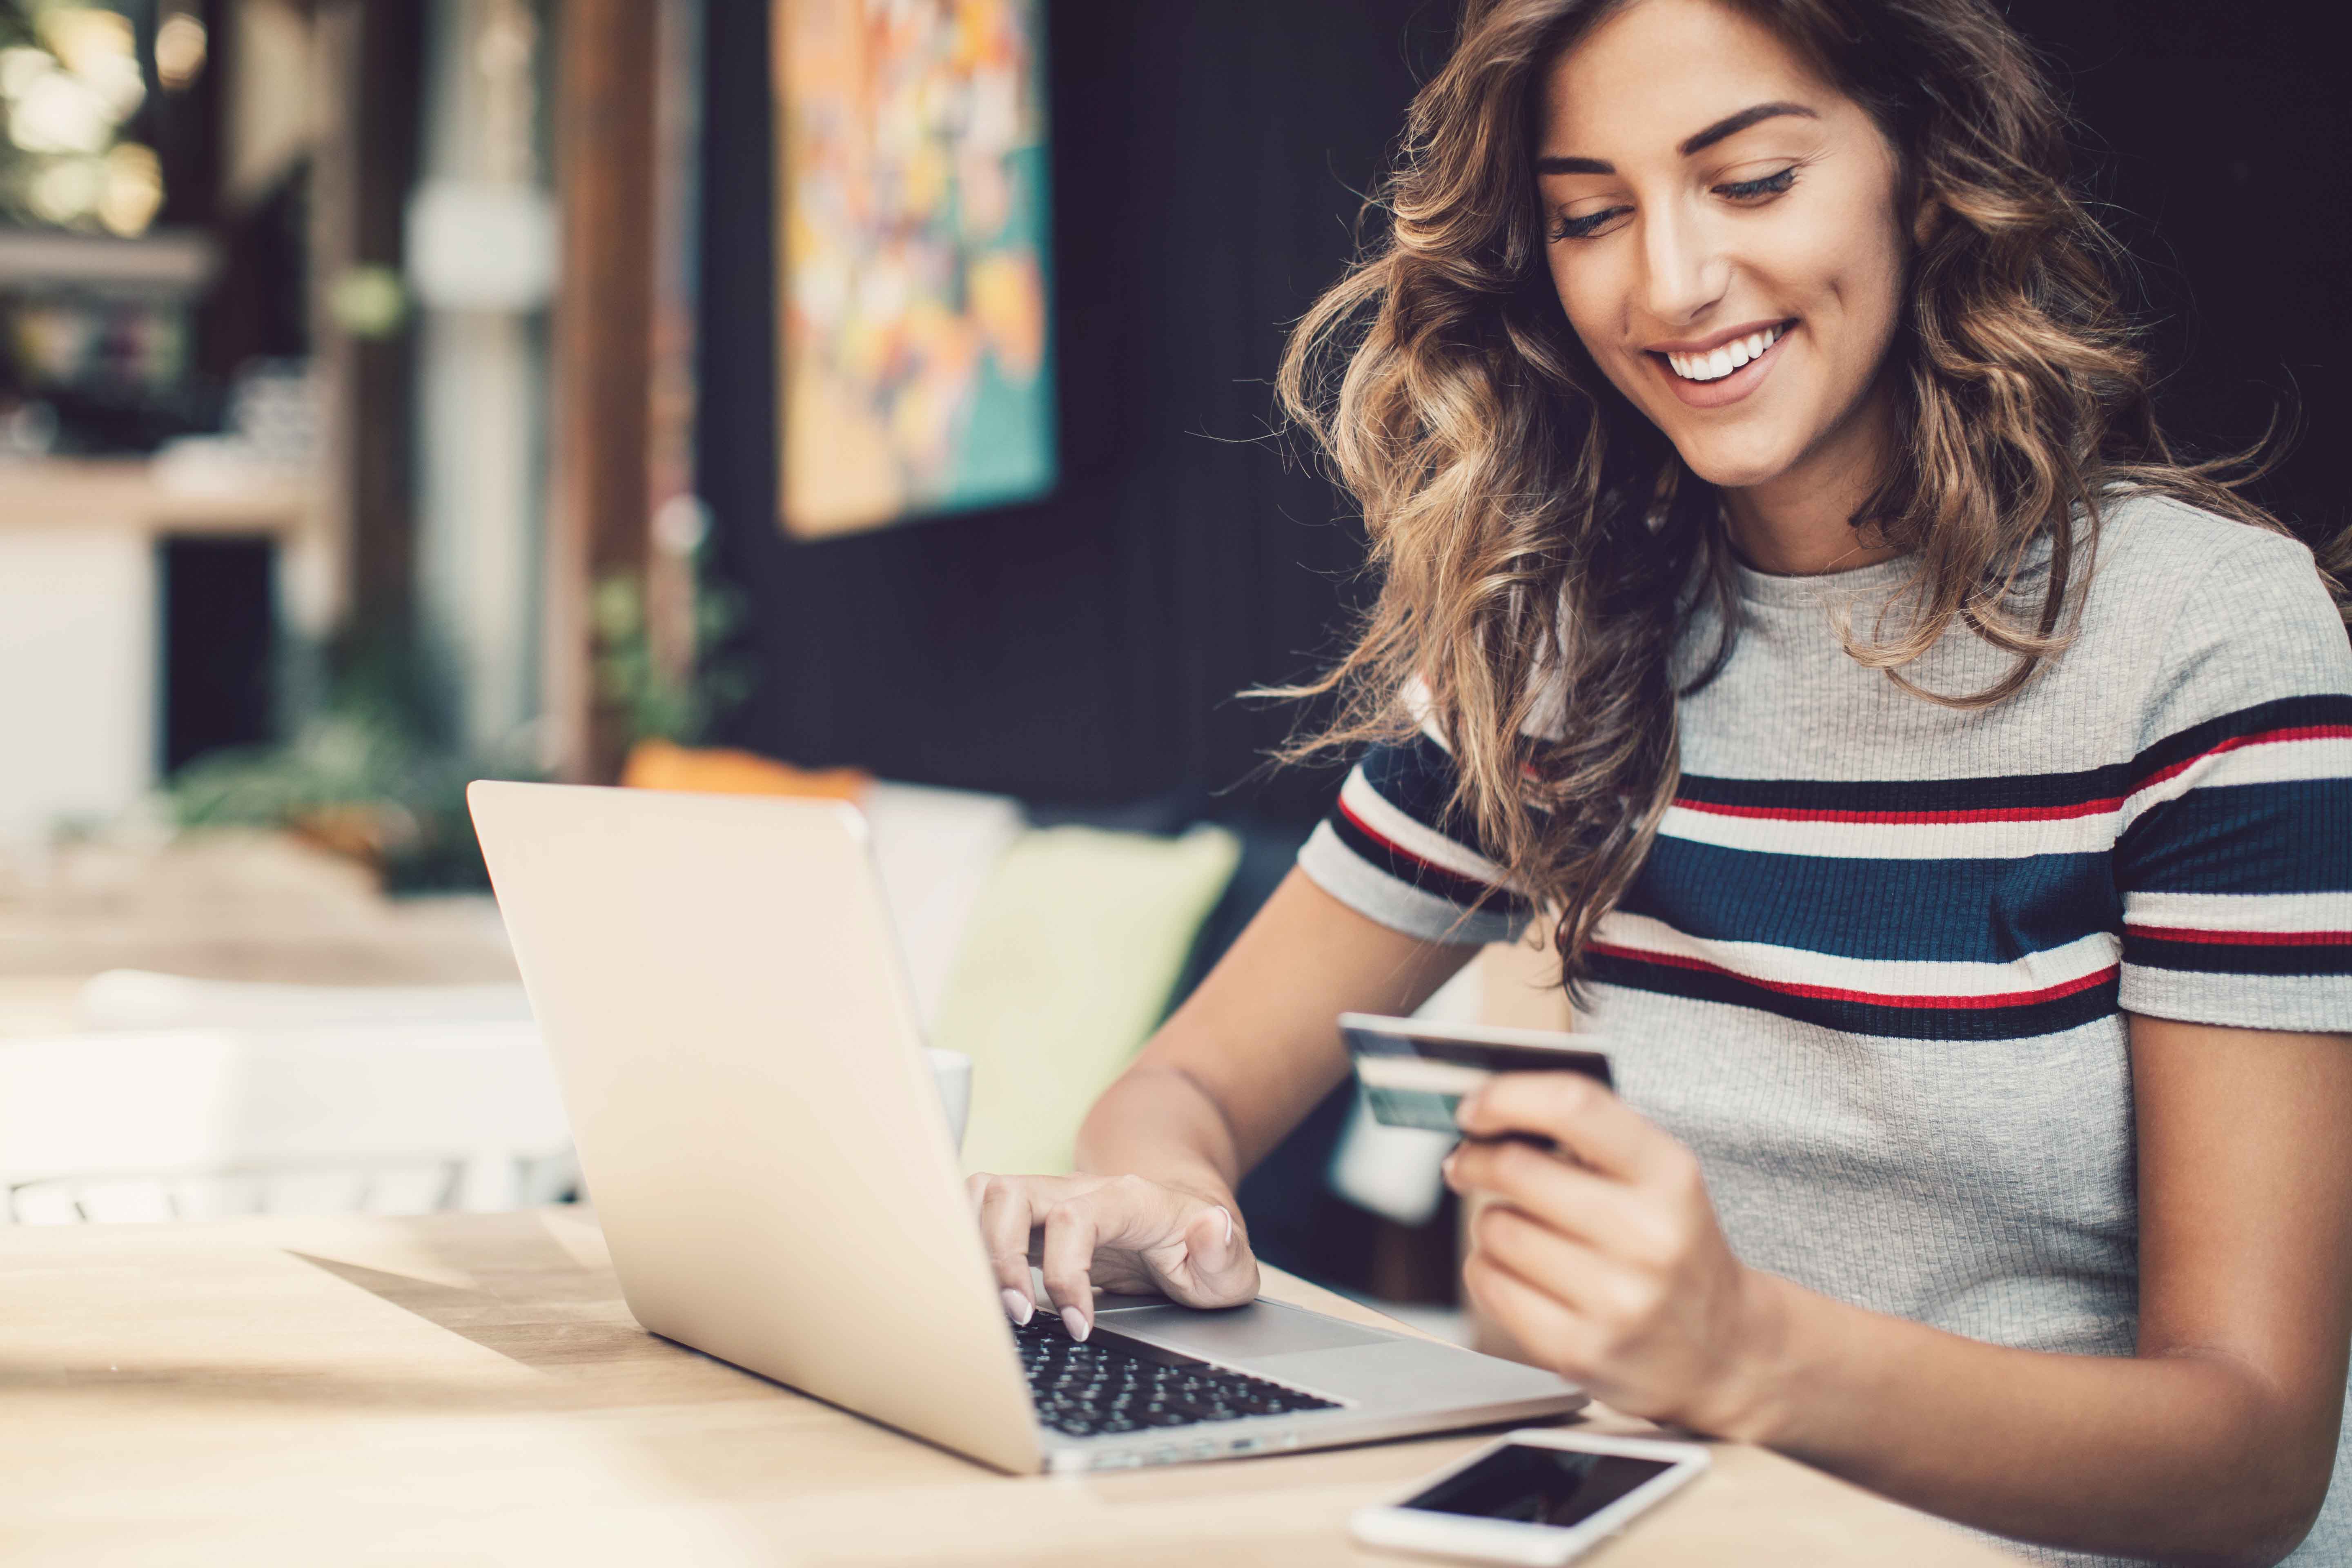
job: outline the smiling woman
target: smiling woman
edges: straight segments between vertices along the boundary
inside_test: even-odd
[[[1473,0],[1453,57],[1415,101],[1398,168],[1375,205],[1386,234],[1298,327],[1281,387],[1363,510],[1382,593],[1355,647],[1315,689],[1349,700],[1339,726],[1301,744],[1367,746],[1297,872],[1087,1121],[1076,1178],[981,1177],[974,1194],[1015,1315],[1025,1312],[1033,1229],[1055,1304],[1084,1332],[1095,1279],[1150,1284],[1201,1307],[1244,1299],[1255,1268],[1228,1215],[1234,1182],[1339,1077],[1332,1014],[1412,1009],[1477,944],[1544,922],[1616,1091],[1559,1073],[1504,1075],[1465,1103],[1451,1182],[1486,1197],[1463,1274],[1470,1297],[1535,1355],[1623,1411],[1780,1449],[2055,1561],[2352,1562],[2352,1485],[2339,1484],[2352,1301],[2352,661],[2333,578],[2213,468],[2177,461],[2151,416],[2148,370],[2116,299],[2114,248],[2065,179],[2063,117],[2028,50],[1988,0]]]
[[[2112,279],[2120,254],[2065,180],[2065,119],[2021,38],[1980,5],[1475,0],[1455,57],[1416,102],[1402,163],[1380,198],[1392,237],[1321,300],[1292,338],[1283,395],[1363,506],[1386,592],[1356,647],[1309,691],[1351,698],[1347,718],[1301,752],[1439,730],[1455,748],[1458,805],[1516,881],[1554,910],[1564,977],[1573,982],[1591,928],[1625,889],[1675,787],[1669,651],[1705,621],[1729,645],[1738,626],[1737,564],[1801,574],[1907,559],[1896,601],[1845,638],[1852,656],[1931,701],[1989,707],[2015,693],[2066,644],[2114,491],[2168,496],[2234,522],[2284,531],[2226,483],[2226,468],[2178,462],[2153,418],[2151,380]],[[2011,660],[1973,689],[1925,689],[1916,667],[1958,622]]]

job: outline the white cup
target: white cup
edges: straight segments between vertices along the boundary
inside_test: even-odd
[[[925,1048],[954,1146],[960,1151],[969,1120],[973,1061],[966,1053],[930,1047]]]

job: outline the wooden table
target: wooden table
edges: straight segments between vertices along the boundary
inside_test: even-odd
[[[1009,1479],[643,1332],[626,1314],[593,1217],[577,1210],[495,1215],[255,1220],[204,1225],[0,1229],[0,1559],[14,1565],[464,1563],[660,1564],[944,1563],[1277,1565],[1398,1562],[1350,1545],[1346,1514],[1472,1446],[1468,1436],[1087,1478]],[[1646,1564],[1986,1566],[2015,1561],[1921,1517],[1765,1451],[1724,1445],[1713,1472],[1589,1561],[1611,1568]],[[1296,1279],[1275,1279],[1267,1293],[1362,1321],[1375,1315]]]

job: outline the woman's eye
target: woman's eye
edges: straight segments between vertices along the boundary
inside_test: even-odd
[[[1714,187],[1716,194],[1735,201],[1754,201],[1785,193],[1794,184],[1797,170],[1793,164],[1774,174],[1749,180],[1731,183]]]
[[[1556,218],[1549,230],[1549,237],[1555,241],[1575,238],[1591,237],[1630,209],[1619,206],[1573,217],[1562,215]]]

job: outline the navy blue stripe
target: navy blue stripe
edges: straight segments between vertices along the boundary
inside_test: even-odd
[[[2005,859],[1865,859],[1764,854],[1661,837],[1620,908],[1705,940],[1759,942],[1846,957],[1929,962],[2006,963],[2121,926],[2121,910],[2104,854],[2051,855]]]
[[[2180,797],[2149,807],[2123,835],[2114,857],[2119,886],[2137,891],[2257,893],[2352,891],[2352,779],[2331,778],[2193,788]]]
[[[1686,802],[1783,811],[1837,811],[1875,814],[2052,808],[2118,798],[2127,793],[2133,774],[2128,765],[2119,764],[2081,772],[1930,780],[1843,781],[1735,779],[1684,774],[1676,796]]]
[[[2057,1033],[2105,1018],[2117,1011],[2117,982],[2114,979],[2054,1000],[1999,1008],[1916,1008],[1790,995],[1720,972],[1694,970],[1605,954],[1591,957],[1591,975],[1597,983],[1677,997],[1741,1006],[1823,1028],[1856,1034],[1922,1040],[1963,1041],[2013,1039]]]
[[[1496,858],[1480,841],[1474,824],[1454,807],[1453,796],[1457,776],[1453,756],[1425,736],[1416,736],[1405,743],[1371,748],[1360,762],[1367,782],[1386,800],[1419,823],[1490,859]]]
[[[1869,781],[1730,778],[1685,774],[1677,796],[1686,802],[1783,811],[1846,811],[1873,814],[2053,808],[2118,798],[2160,770],[2200,755],[2227,740],[2276,730],[2326,724],[2352,724],[2352,695],[2325,694],[2278,700],[2240,710],[2179,731],[2142,751],[2130,762],[2079,771],[1942,779]]]
[[[2201,754],[2225,740],[2276,730],[2322,725],[2352,724],[2352,694],[2318,694],[2283,699],[2236,710],[2172,733],[2142,751],[2133,763],[2134,777],[2143,777]]]
[[[2125,963],[2138,967],[2214,973],[2272,976],[2322,975],[2352,975],[2352,943],[2296,945],[2188,942],[2134,934],[2126,929],[2124,950]]]

